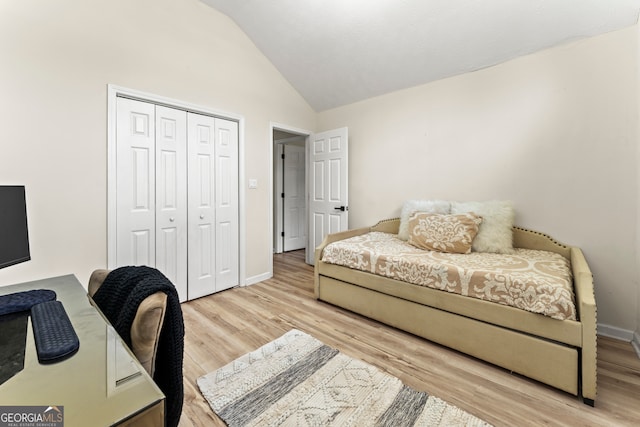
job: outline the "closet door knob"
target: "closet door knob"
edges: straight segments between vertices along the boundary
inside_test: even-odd
[[[205,215],[204,217],[204,214],[200,214],[199,218],[200,216],[200,219],[204,219]]]
[[[169,220],[170,222],[174,222],[175,220],[175,218],[174,217],[170,217]]]

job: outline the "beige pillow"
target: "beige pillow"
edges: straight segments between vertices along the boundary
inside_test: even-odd
[[[440,200],[408,200],[403,203],[403,206],[401,212],[398,238],[407,241],[409,237],[409,231],[408,226],[409,216],[414,212],[418,211],[423,212],[443,214],[449,214],[450,212],[451,202]]]
[[[467,254],[471,252],[472,243],[477,233],[482,222],[482,218],[472,213],[468,213],[456,215],[435,214],[422,212],[416,212],[409,216],[409,234],[408,243],[419,248],[441,252]]]

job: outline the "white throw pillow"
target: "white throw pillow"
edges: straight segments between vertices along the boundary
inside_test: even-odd
[[[452,202],[451,209],[451,214],[458,214],[472,212],[482,217],[483,221],[480,225],[479,230],[472,243],[472,250],[478,252],[486,252],[508,254],[514,252],[513,245],[513,235],[512,228],[514,224],[515,212],[510,201],[489,201],[485,202]]]
[[[406,241],[409,237],[409,226],[408,228],[409,216],[414,212],[422,212],[444,214],[450,214],[451,202],[439,200],[408,200],[404,202],[401,212],[399,229],[398,238]]]

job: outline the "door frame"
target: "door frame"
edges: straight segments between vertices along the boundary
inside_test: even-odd
[[[245,166],[245,154],[244,139],[245,119],[241,115],[225,112],[179,100],[111,84],[107,84],[107,91],[107,268],[112,269],[116,266],[116,173],[117,169],[116,158],[116,124],[117,98],[122,97],[155,104],[234,121],[238,123],[238,180],[239,191],[238,195],[239,211],[238,225],[239,229],[239,282],[241,286],[245,285],[246,275],[246,250],[245,246],[246,236],[246,230],[244,225],[246,221]]]
[[[305,180],[308,184],[308,178],[309,170],[308,166],[309,152],[309,136],[313,134],[311,131],[282,124],[274,122],[270,122],[269,132],[270,148],[270,156],[271,160],[270,165],[270,204],[269,214],[270,234],[268,253],[274,254],[274,242],[276,230],[274,226],[275,193],[275,182],[274,178],[275,172],[275,167],[274,162],[276,161],[275,154],[277,150],[276,147],[280,142],[273,139],[274,130],[277,130],[304,137],[305,139]],[[308,188],[305,184],[305,201],[308,206]],[[268,274],[269,278],[273,276],[273,259]],[[306,251],[309,251],[309,240],[307,235]]]
[[[301,135],[279,140],[274,140],[274,155],[273,159],[274,171],[274,193],[273,202],[275,206],[274,213],[274,231],[273,238],[275,242],[273,253],[280,253],[284,252],[284,239],[280,237],[285,228],[284,221],[286,217],[283,208],[282,198],[277,194],[285,192],[284,187],[285,183],[283,179],[284,167],[281,155],[284,154],[284,147],[293,142],[297,142],[304,138],[305,158],[305,206],[307,201],[306,186],[306,172],[307,168],[306,147],[306,136]],[[307,219],[305,214],[305,224]]]

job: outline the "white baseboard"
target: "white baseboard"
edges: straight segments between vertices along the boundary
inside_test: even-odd
[[[639,358],[640,358],[640,332],[636,331],[633,336],[633,338],[631,342]]]
[[[265,272],[265,273],[251,277],[245,278],[245,283],[241,286],[248,286],[262,281],[267,280],[273,277],[273,274],[270,272]]]
[[[603,324],[597,324],[597,334],[603,336],[631,343],[639,359],[640,357],[640,331],[635,332],[628,330]]]
[[[634,332],[632,331],[604,324],[597,324],[597,334],[603,336],[620,340],[628,342],[631,342],[634,336]]]

